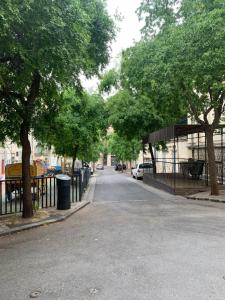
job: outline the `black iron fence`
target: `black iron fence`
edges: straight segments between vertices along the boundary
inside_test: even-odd
[[[205,187],[209,186],[210,177],[209,176],[208,165],[207,161],[202,160],[186,159],[176,159],[176,163],[174,160],[169,161],[165,159],[156,160],[156,174],[153,174],[153,172],[144,172],[144,179],[147,184],[148,180],[160,183],[167,186],[173,190],[178,189],[188,190],[189,189],[200,189],[204,190]],[[219,184],[223,185],[224,181],[223,172],[221,171],[222,163],[217,161],[216,163],[217,173],[217,180]]]
[[[33,205],[34,210],[42,208],[56,207],[57,203],[57,180],[55,176],[44,176],[42,177],[35,177],[31,179],[31,189]],[[23,208],[23,204],[22,197],[23,195],[22,182],[21,178],[14,178],[0,181],[0,215],[14,214],[22,212]],[[81,171],[71,176],[71,203],[78,202],[82,200],[82,196],[86,189],[91,175],[90,169],[87,168],[79,170]]]

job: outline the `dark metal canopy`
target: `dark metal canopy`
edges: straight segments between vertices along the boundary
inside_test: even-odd
[[[148,139],[149,143],[155,144],[156,143],[162,141],[168,141],[175,138],[188,135],[188,134],[192,134],[202,132],[204,132],[204,127],[201,125],[174,125],[169,127],[161,129],[150,134]]]

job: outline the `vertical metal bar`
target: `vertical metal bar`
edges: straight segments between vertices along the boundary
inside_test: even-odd
[[[56,204],[56,184],[55,183],[56,179],[54,175],[53,179],[54,177],[54,182],[53,180],[54,186],[54,195],[53,193],[54,197],[54,207]]]
[[[34,179],[33,177],[33,204],[36,210],[37,206],[36,208],[37,204],[37,185],[38,179]]]
[[[198,159],[199,161],[199,156],[200,158],[199,153],[199,131],[198,134],[198,147],[197,151]]]
[[[0,215],[2,215],[2,181],[0,181]]]
[[[9,190],[8,184],[8,180],[6,180],[5,183],[5,196],[4,209],[4,213],[2,214],[6,214],[7,213],[7,209],[6,206],[7,208],[8,198],[8,188]]]
[[[83,193],[82,188],[82,176],[80,172],[79,177],[79,201],[81,201],[82,197],[82,191]]]
[[[225,183],[224,182],[224,173],[223,175],[224,171],[224,163],[223,148],[223,126],[221,129],[221,184]]]
[[[78,200],[78,177],[76,174],[75,178],[75,182],[76,188],[75,186],[76,198],[76,203]]]
[[[72,203],[74,203],[74,174],[72,174],[72,179],[71,177],[72,181],[72,186],[71,184],[72,192]]]
[[[173,170],[174,174],[173,175],[174,191],[175,193],[176,185],[176,151],[175,153],[176,147],[176,141],[174,136],[174,142],[173,146],[174,154],[174,163],[173,161],[174,166]]]
[[[19,209],[20,213],[22,210],[22,192],[21,194],[22,186],[22,181],[23,180],[19,179],[19,196],[20,202]]]
[[[208,171],[208,163],[207,160],[208,162],[207,153],[207,144],[206,135],[206,131],[205,133],[205,162],[206,176],[206,186],[210,185],[209,184]]]
[[[15,213],[17,213],[17,202],[18,198],[17,200],[17,195],[19,187],[19,182],[18,180],[17,185],[15,191],[15,201],[14,205]]]
[[[2,181],[0,181],[0,215],[2,215]]]
[[[42,177],[41,180],[41,208],[44,208],[44,177]]]
[[[40,178],[38,178],[37,181],[37,205],[39,209],[40,203],[40,198],[39,200],[40,196],[40,190],[41,192],[40,187]]]
[[[48,205],[48,179],[46,176],[45,180],[46,178],[45,183],[45,188],[46,202],[46,206],[45,206],[47,209]]]
[[[49,179],[50,183],[50,207],[52,207],[52,183],[51,185],[52,181],[50,177]]]
[[[10,213],[12,213],[12,194],[11,192],[10,203]],[[15,190],[16,182],[15,180],[14,185],[14,187],[13,185],[13,181],[11,181],[11,183],[14,188]]]

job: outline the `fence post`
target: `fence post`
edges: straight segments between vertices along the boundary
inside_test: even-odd
[[[74,203],[74,175],[73,173],[71,178],[72,186],[72,200],[71,198],[72,201],[70,202]]]
[[[2,215],[2,181],[0,181],[0,215]]]
[[[82,183],[82,175],[80,171],[79,178],[79,201],[81,201],[82,197],[83,190],[82,189],[83,184]]]

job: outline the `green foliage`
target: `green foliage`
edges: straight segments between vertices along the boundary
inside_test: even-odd
[[[102,92],[109,93],[110,93],[113,87],[114,88],[116,89],[119,88],[119,76],[118,72],[114,69],[111,69],[102,76],[99,86],[99,90],[101,94]]]
[[[139,65],[143,65],[142,72],[142,77],[142,82],[136,85],[131,72],[129,72],[130,76],[125,77],[125,81],[128,81],[128,85],[132,90],[151,95],[155,104],[158,96],[158,102],[169,103],[169,107],[173,109],[175,114],[182,107],[189,111],[191,116],[195,118],[195,121],[203,126],[207,140],[209,171],[211,190],[212,195],[218,195],[217,175],[215,159],[215,154],[213,138],[213,133],[218,125],[225,110],[225,67],[224,63],[225,59],[225,32],[224,28],[225,12],[224,0],[182,0],[179,13],[176,17],[176,22],[172,22],[165,28],[161,27],[159,33],[154,39],[143,42],[144,48],[146,44],[146,52],[151,55],[142,59],[138,59]],[[151,29],[154,24],[156,13],[152,20],[150,11],[147,19],[146,28]],[[143,1],[148,4],[152,3],[157,4],[159,0]],[[159,7],[155,7],[158,14],[160,15],[162,11]],[[166,11],[161,20],[165,20],[168,15]],[[129,52],[128,61],[133,57]],[[162,0],[164,4],[169,2]],[[163,111],[158,110],[160,114]]]
[[[146,96],[150,99],[157,115],[162,117],[165,123],[173,123],[181,117],[187,111],[194,115],[197,121],[201,123],[199,115],[203,114],[205,119],[204,122],[212,111],[216,112],[216,115],[221,115],[224,109],[224,70],[225,46],[224,42],[225,38],[225,33],[223,23],[225,18],[224,9],[214,9],[214,10],[189,17],[183,24],[171,26],[165,33],[162,33],[153,39],[140,42],[125,52],[123,58],[123,62],[121,70],[123,83],[137,97]],[[217,117],[215,123],[219,122]]]
[[[22,152],[23,217],[31,217],[33,213],[30,180],[30,159],[31,149],[28,137],[32,129],[35,137],[41,136],[41,121],[47,117],[51,119],[57,110],[61,92],[69,86],[81,92],[80,75],[90,76],[99,73],[108,62],[109,54],[109,44],[114,37],[114,29],[113,22],[107,13],[104,0],[28,0],[2,0],[0,7],[0,114],[0,123],[1,129],[0,138],[1,142],[8,138],[17,142],[21,142]]]
[[[177,9],[176,9],[180,1],[178,0],[142,0],[141,4],[137,11],[140,20],[144,21],[144,26],[142,29],[142,33],[146,36],[154,36],[166,28],[170,25],[176,23],[177,15]]]
[[[2,0],[0,8],[0,89],[1,139],[8,137],[18,142],[19,136],[20,124],[24,123],[28,129],[34,128],[43,112],[54,110],[57,98],[63,87],[70,85],[80,90],[80,83],[79,78],[81,73],[89,76],[97,73],[108,63],[109,53],[109,43],[114,37],[114,29],[113,22],[107,14],[104,1],[98,0],[63,0],[52,1],[46,0],[35,1],[29,0],[24,1],[18,0]]]
[[[175,28],[166,36],[160,37],[160,43],[165,44],[164,50],[161,46],[161,60],[165,61],[164,65],[167,76],[167,85],[176,87],[179,91],[179,95],[172,95],[171,101],[176,104],[184,101],[187,108],[195,117],[198,122],[207,124],[209,121],[209,113],[214,112],[214,124],[216,127],[224,109],[224,97],[225,89],[224,80],[225,74],[224,70],[225,52],[225,31],[223,26],[225,15],[225,10],[221,9],[199,15],[191,18],[182,25]],[[203,120],[198,116],[203,115]],[[162,87],[166,86],[162,83]]]
[[[127,139],[131,139],[135,137],[139,140],[141,140],[149,134],[149,132],[153,131],[158,128],[159,128],[162,123],[162,120],[156,114],[153,106],[151,102],[147,97],[135,97],[128,92],[129,91],[125,89],[119,91],[116,95],[110,98],[107,103],[107,107],[109,115],[109,121],[117,133],[121,136],[123,136]]]
[[[180,15],[185,18],[185,20],[191,17],[196,16],[203,13],[207,13],[215,9],[218,9],[225,8],[225,4],[224,0],[182,0],[181,8],[180,11]]]
[[[130,140],[128,140],[123,137],[122,137],[115,133],[114,133],[109,136],[108,145],[108,150],[111,154],[115,155],[117,160],[122,162],[136,160],[142,147],[142,146],[141,142],[134,138]]]
[[[215,9],[220,9],[225,8],[225,4],[224,0],[142,0],[141,4],[137,10],[138,15],[140,20],[144,21],[144,26],[142,29],[142,33],[147,37],[151,36],[155,36],[162,33],[166,29],[168,29],[171,25],[180,24],[192,17],[200,14],[207,13]]]
[[[46,130],[45,132],[41,131],[39,139],[54,146],[55,152],[59,155],[71,157],[77,157],[86,161],[96,161],[100,152],[98,149],[99,148],[100,138],[101,134],[106,131],[107,124],[105,116],[104,102],[102,98],[97,95],[80,94],[78,95],[74,90],[70,89],[63,94],[63,98],[62,105],[58,113],[52,121],[45,119]],[[42,123],[41,127],[43,127]]]

